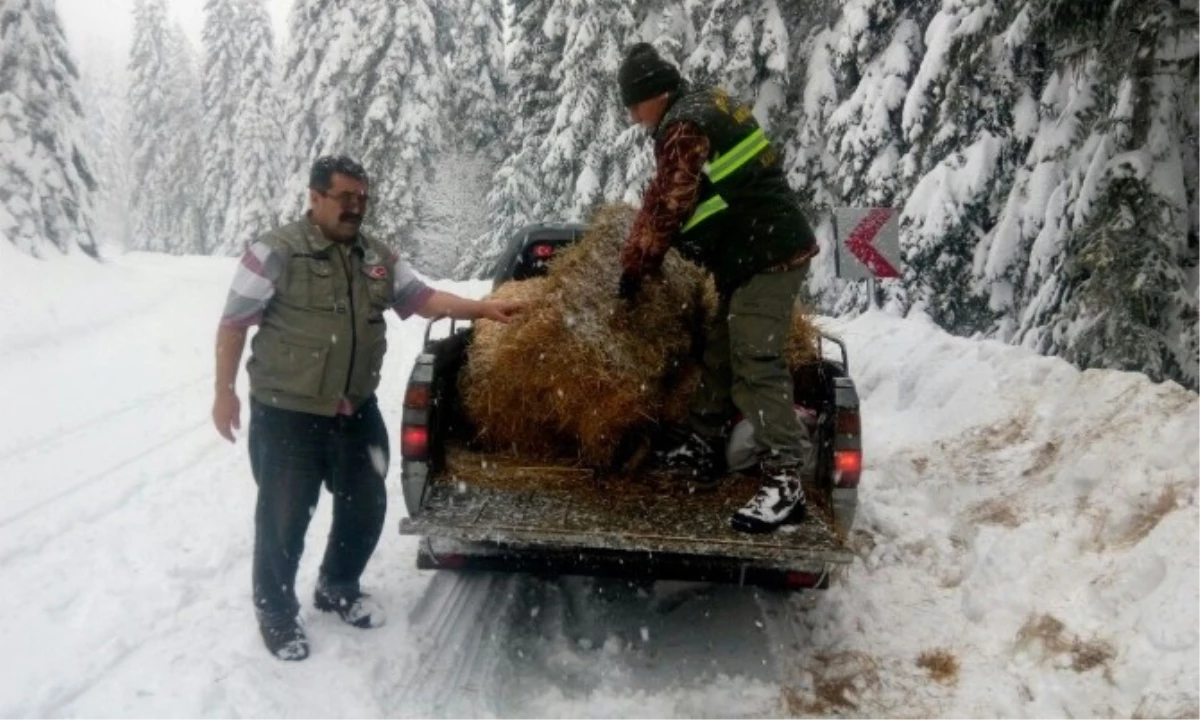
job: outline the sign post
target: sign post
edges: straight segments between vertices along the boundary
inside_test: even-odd
[[[835,256],[838,277],[853,280],[867,280],[871,307],[879,307],[876,279],[900,278],[899,211],[893,208],[835,208],[833,219],[837,252]]]

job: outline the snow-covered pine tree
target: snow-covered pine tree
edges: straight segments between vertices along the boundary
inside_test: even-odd
[[[307,207],[307,187],[311,165],[320,155],[345,154],[361,159],[361,135],[362,99],[356,96],[356,69],[367,63],[364,57],[379,51],[378,33],[371,33],[369,42],[363,39],[363,28],[369,28],[363,13],[373,8],[358,0],[296,0],[289,17],[289,43],[283,68],[280,94],[283,104],[285,177],[279,200],[280,218],[284,223],[294,221]]]
[[[605,91],[604,115],[600,122],[598,135],[585,156],[585,171],[577,182],[575,204],[572,212],[585,221],[589,212],[598,202],[625,201],[637,204],[653,171],[654,165],[653,147],[649,137],[643,129],[628,122],[628,112],[620,103],[616,75],[620,60],[626,49],[637,40],[636,29],[644,23],[634,14],[639,8],[640,3],[632,2],[617,10],[622,27],[606,38],[605,42],[611,44],[610,72],[602,72],[597,80]],[[659,45],[667,46],[665,57],[670,59],[672,50],[669,36],[657,38]],[[601,183],[596,187],[591,187],[589,177],[594,177]],[[612,142],[606,142],[603,138],[613,137]]]
[[[424,273],[437,277],[453,276],[457,265],[478,246],[480,236],[487,231],[484,202],[493,175],[517,139],[509,133],[512,113],[506,95],[507,71],[505,62],[504,17],[502,0],[456,0],[452,3],[441,3],[430,9],[439,14],[436,25],[447,29],[451,41],[446,66],[446,100],[444,104],[444,143],[433,160],[432,176],[422,196],[415,235],[420,252],[414,263]]]
[[[686,73],[696,83],[721,85],[733,95],[747,102],[754,99],[757,71],[755,60],[755,41],[752,15],[756,0],[712,0],[696,41],[696,46],[685,62]]]
[[[244,19],[239,15],[240,5],[234,0],[205,0],[202,36],[203,64],[201,94],[203,108],[202,127],[204,149],[201,194],[202,228],[206,252],[219,253],[224,246],[231,245],[230,238],[234,223],[228,222],[236,216],[233,185],[237,172],[234,130],[235,113],[243,99],[239,80],[242,75],[242,32]]]
[[[429,277],[440,278],[452,276],[468,243],[486,233],[491,222],[486,205],[479,200],[486,197],[488,184],[491,180],[495,164],[481,154],[445,152],[441,155],[431,183],[423,199],[420,227],[418,231],[420,254],[414,261],[414,266]]]
[[[1033,246],[1020,338],[1042,352],[1061,355],[1085,367],[1104,367],[1141,371],[1157,379],[1172,378],[1195,389],[1197,365],[1195,252],[1189,245],[1188,199],[1185,195],[1185,157],[1195,153],[1186,131],[1198,109],[1189,102],[1197,79],[1194,61],[1178,64],[1179,39],[1193,34],[1195,15],[1167,1],[1133,5],[1113,1],[1102,15],[1087,15],[1095,9],[1065,3],[1057,7],[1067,17],[1083,17],[1099,27],[1100,33],[1083,36],[1078,47],[1088,79],[1087,93],[1080,93],[1076,82],[1073,95],[1093,104],[1092,122],[1080,129],[1091,130],[1052,193],[1041,232]],[[1080,62],[1068,55],[1068,64]]]
[[[1046,66],[1047,45],[1036,33],[1037,0],[1018,3],[1013,17],[1006,30],[992,41],[1008,66],[1023,67],[1016,77],[1012,93],[1006,99],[1011,105],[1012,120],[1009,140],[1014,150],[1024,146],[1025,158],[1015,170],[1012,184],[994,225],[977,248],[974,263],[974,276],[980,279],[991,310],[996,316],[992,334],[1009,342],[1016,332],[1031,248],[1042,227],[1052,186],[1060,181],[1063,169],[1063,157],[1073,139],[1072,133],[1079,120],[1078,113],[1089,113],[1089,104],[1075,105],[1066,120],[1067,134],[1054,132],[1058,117],[1047,112],[1051,106],[1040,103],[1039,96],[1045,97],[1053,68]],[[1046,121],[1039,116],[1045,112]]]
[[[904,99],[921,60],[923,49],[921,25],[918,19],[894,11],[891,2],[876,0],[851,0],[831,36],[834,77],[838,87],[837,95],[846,98],[829,117],[828,137],[838,159],[836,180],[838,201],[863,206],[893,206],[900,194],[899,162],[907,147],[900,121]]]
[[[660,0],[656,2],[639,3],[636,9],[640,14],[636,19],[637,28],[633,36],[629,38],[629,42],[648,42],[654,45],[661,57],[679,67],[682,73],[685,59],[693,48],[697,29],[688,13],[689,5],[693,11],[698,10],[699,0]]]
[[[652,141],[643,129],[631,125],[620,132],[608,152],[611,161],[606,183],[600,197],[605,201],[620,201],[636,205],[640,204],[642,196],[655,168],[655,160]]]
[[[1020,214],[1024,237],[1033,237],[1027,252],[1018,253],[1018,265],[1025,270],[1017,286],[1018,325],[1013,339],[1044,354],[1058,354],[1062,348],[1062,337],[1056,339],[1051,324],[1060,311],[1070,286],[1065,275],[1066,254],[1077,216],[1087,218],[1101,170],[1113,154],[1112,141],[1106,134],[1091,133],[1091,129],[1106,105],[1115,105],[1115,91],[1110,95],[1098,78],[1098,58],[1091,52],[1089,57],[1076,61],[1053,72],[1039,97],[1039,129],[1026,164],[1026,179],[1013,191],[1023,193]],[[1111,114],[1114,120],[1129,113],[1127,97],[1124,107],[1115,107]],[[1083,212],[1076,214],[1076,203],[1081,200]],[[1089,181],[1089,165],[1098,168],[1091,172]]]
[[[902,202],[898,164],[907,147],[901,127],[901,108],[922,56],[923,6],[919,3],[898,4],[892,0],[849,0],[838,8],[823,2],[784,4],[783,11],[793,34],[802,37],[804,84],[796,97],[794,128],[788,136],[786,159],[790,181],[812,212],[810,218],[822,247],[808,285],[823,309],[840,314],[866,306],[865,283],[849,283],[834,279],[835,246],[829,210],[838,205],[896,207]],[[885,293],[903,302],[903,291],[899,283],[885,282]],[[825,26],[810,24],[825,19]]]
[[[207,250],[204,237],[201,199],[204,156],[201,94],[196,53],[181,26],[174,22],[168,32],[167,83],[163,90],[166,99],[165,134],[160,139],[168,163],[166,191],[169,195],[172,212],[165,236],[160,237],[161,245],[149,247],[175,254],[205,254]]]
[[[1062,356],[1082,367],[1096,367],[1143,372],[1155,380],[1174,379],[1189,387],[1196,389],[1196,300],[1187,290],[1188,281],[1175,250],[1187,242],[1177,226],[1183,212],[1154,188],[1154,164],[1151,152],[1141,150],[1115,156],[1107,166],[1104,188],[1097,198],[1097,212],[1078,233],[1079,254],[1069,258],[1065,270],[1079,284],[1052,325],[1062,330],[1066,343]]]
[[[770,130],[770,123],[775,113],[780,111],[787,83],[788,40],[787,31],[776,0],[712,0],[697,39],[695,48],[688,57],[684,65],[687,76],[697,83],[721,85],[733,95],[754,106],[756,117]]]
[[[201,147],[199,139],[200,93],[191,49],[182,30],[169,24],[164,0],[137,0],[134,7],[134,22],[130,61],[130,140],[133,147],[132,164],[133,181],[138,190],[132,193],[133,245],[141,249],[179,253],[203,253],[200,210]]]
[[[1031,141],[1031,124],[1014,124],[1014,117],[1032,102],[1021,61],[1030,54],[1020,26],[1029,24],[1016,3],[1004,0],[943,0],[925,31],[925,53],[903,104],[902,125],[908,149],[900,163],[900,180],[905,192],[904,278],[910,301],[926,310],[943,328],[962,335],[991,330],[1000,307],[992,309],[987,286],[972,281],[977,255],[988,252],[983,241],[995,224]]]
[[[164,190],[167,180],[162,149],[163,127],[167,121],[167,110],[164,91],[167,75],[168,22],[164,0],[136,0],[133,10],[133,33],[129,66],[130,81],[129,96],[130,139],[133,150],[131,164],[133,181],[140,187],[151,191],[133,193],[131,205],[133,220],[132,244],[140,249],[150,246],[167,233],[171,214],[168,199]]]
[[[537,144],[535,139],[528,139],[502,162],[492,177],[486,200],[488,223],[487,230],[464,249],[462,257],[454,268],[454,276],[462,278],[486,277],[516,231],[537,217],[535,210],[539,191],[538,180],[535,173]]]
[[[425,0],[410,0],[397,4],[379,0],[370,21],[370,31],[364,31],[363,36],[371,38],[371,54],[355,70],[353,77],[357,95],[362,98],[365,106],[361,133],[362,161],[372,178],[373,211],[369,217],[369,226],[410,259],[416,256],[415,234],[423,188],[429,183],[435,158],[442,145],[443,113],[445,96],[443,64],[436,44],[438,33],[436,16]]]
[[[1083,59],[1056,69],[1052,65],[1051,52],[1065,44],[1063,38],[1047,37],[1047,27],[1036,19],[1048,17],[1040,2],[1025,3],[1005,36],[1005,45],[1016,47],[1026,45],[1028,37],[1034,40],[1031,50],[1036,66],[1031,75],[1031,88],[1037,91],[1037,100],[1020,99],[1014,109],[1014,133],[1032,137],[1032,143],[996,225],[977,250],[975,269],[988,285],[990,307],[1001,314],[993,333],[1006,340],[1015,339],[1022,321],[1021,316],[1033,296],[1054,297],[1058,287],[1052,268],[1060,264],[1063,234],[1070,229],[1066,213],[1078,184],[1079,168],[1100,147],[1098,138],[1088,138],[1086,129],[1094,123],[1098,113],[1094,61]],[[1026,344],[1041,344],[1028,336]]]
[[[763,0],[757,10],[755,21],[758,28],[758,42],[756,50],[760,65],[759,78],[754,112],[767,130],[778,136],[775,126],[780,119],[787,116],[786,98],[789,84],[790,37],[779,4],[779,0]]]
[[[1187,271],[1188,281],[1184,296],[1177,298],[1177,306],[1184,308],[1193,303],[1200,303],[1200,82],[1196,77],[1200,72],[1200,61],[1195,43],[1186,43],[1182,37],[1175,50],[1176,60],[1167,56],[1162,59],[1171,71],[1184,74],[1185,80],[1191,81],[1177,84],[1181,153],[1184,187],[1188,203],[1187,218],[1189,222],[1186,247],[1182,248],[1184,255],[1179,264]],[[1193,321],[1178,333],[1185,351],[1189,346],[1192,359],[1200,353],[1197,322]],[[1198,363],[1192,362],[1191,366],[1194,370]],[[1179,316],[1184,317],[1186,313],[1180,312]]]
[[[832,162],[818,162],[819,156],[830,154],[825,135],[830,116],[838,103],[838,87],[833,67],[835,28],[839,13],[832,0],[780,0],[779,9],[789,39],[788,52],[789,81],[785,89],[783,114],[778,120],[775,135],[784,147],[784,165],[792,185],[808,205],[822,205],[815,200],[818,193],[828,196],[829,184],[825,165],[832,167]],[[833,205],[827,201],[821,207]]]
[[[84,115],[84,145],[91,149],[94,164],[92,168],[98,189],[93,194],[94,204],[93,221],[94,233],[102,254],[105,246],[118,251],[129,245],[131,228],[129,208],[131,192],[130,158],[132,151],[128,136],[128,81],[125,66],[126,58],[106,42],[97,39],[90,42],[84,41],[79,48],[81,79],[81,96]]]
[[[89,168],[88,149],[82,142],[82,109],[78,93],[78,73],[71,56],[52,0],[7,0],[0,8],[0,235],[24,252],[40,257],[79,250],[94,256],[97,250],[92,228],[92,193],[97,189]]]
[[[508,156],[502,161],[493,178],[487,201],[490,230],[466,250],[454,273],[460,277],[477,276],[490,270],[514,233],[527,223],[545,219],[540,174],[540,145],[552,126],[558,101],[556,87],[548,72],[561,56],[564,36],[556,25],[550,25],[553,34],[547,34],[547,19],[554,0],[514,0],[508,46],[508,94],[510,107],[518,109],[512,118]]]
[[[452,53],[448,65],[448,84],[447,91],[450,122],[447,127],[453,135],[453,146],[484,154],[494,161],[498,161],[505,156],[510,110],[506,97],[506,76],[501,1],[497,0],[459,0],[453,24],[456,29]]]
[[[280,139],[280,104],[275,85],[273,28],[263,0],[237,0],[240,19],[241,53],[236,83],[239,99],[233,120],[234,138],[234,179],[225,234],[215,253],[227,255],[239,254],[250,241],[272,228],[276,223],[275,209],[281,188],[283,148]]]
[[[541,186],[547,197],[548,219],[573,220],[583,219],[594,205],[604,200],[605,189],[624,195],[624,162],[616,155],[617,139],[628,127],[625,110],[621,105],[615,79],[627,40],[634,30],[633,0],[559,0],[546,22],[562,28],[565,43],[561,60],[552,70],[551,77],[557,82],[560,99],[552,128],[542,143]],[[620,179],[616,185],[609,183],[614,174]]]

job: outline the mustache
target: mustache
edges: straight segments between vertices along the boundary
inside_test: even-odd
[[[361,224],[363,217],[361,214],[348,212],[345,212],[339,215],[339,222],[349,222],[355,224]]]

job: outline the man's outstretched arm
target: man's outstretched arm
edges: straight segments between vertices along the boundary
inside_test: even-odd
[[[508,323],[524,308],[520,302],[499,300],[474,300],[435,289],[422,306],[417,309],[417,314],[426,318],[446,317],[454,319],[485,319]]]
[[[491,300],[474,300],[432,288],[421,281],[404,260],[394,254],[391,259],[393,272],[392,307],[404,320],[414,314],[425,318],[486,319],[507,323],[523,309],[523,304],[513,301]]]

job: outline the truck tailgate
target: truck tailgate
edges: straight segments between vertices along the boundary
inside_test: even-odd
[[[690,494],[680,481],[658,474],[596,479],[590,471],[558,465],[537,465],[489,454],[478,454],[455,448],[449,450],[446,469],[430,484],[420,516],[401,520],[401,534],[553,550],[644,552],[700,556],[750,562],[767,567],[790,567],[800,563],[851,563],[852,555],[835,531],[828,508],[817,502],[824,495],[815,488],[809,490],[810,511],[804,522],[763,536],[733,532],[728,517],[754,494],[757,480],[735,474],[717,491]]]

